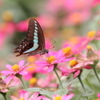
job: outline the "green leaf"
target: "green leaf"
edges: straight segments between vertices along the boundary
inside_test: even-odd
[[[66,89],[60,89],[56,91],[53,93],[56,94],[63,96],[61,95],[66,95],[68,92],[68,90]]]
[[[80,95],[84,96],[89,96],[94,94],[94,91],[89,91]]]
[[[34,87],[36,88],[30,88],[26,89],[30,92],[34,92],[32,91],[36,92],[40,92],[40,94],[44,95],[50,98],[52,97],[54,93],[50,91],[44,90],[45,89]]]

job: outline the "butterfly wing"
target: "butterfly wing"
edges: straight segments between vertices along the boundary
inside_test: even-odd
[[[33,55],[41,53],[44,53],[48,51],[46,50],[45,49],[45,41],[42,29],[38,22],[34,19],[32,18],[30,18],[29,23],[28,31],[26,37],[14,51],[15,53],[19,53],[18,54],[17,56],[25,54],[29,55]]]

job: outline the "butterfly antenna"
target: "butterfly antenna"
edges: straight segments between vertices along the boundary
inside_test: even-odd
[[[51,46],[50,46],[49,50],[55,48],[54,44],[57,42],[55,40]]]

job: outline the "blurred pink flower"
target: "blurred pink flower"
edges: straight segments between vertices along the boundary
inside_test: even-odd
[[[4,35],[6,34],[1,31],[0,32],[0,49],[2,49],[6,38],[5,39],[6,36]]]
[[[50,88],[54,87],[57,87],[59,85],[56,83],[52,83],[53,80],[57,78],[53,75],[51,73],[50,75],[46,75],[48,76],[44,79],[42,78],[38,79],[37,84],[38,85],[43,88],[48,87],[52,87]],[[45,84],[44,82],[45,80]]]
[[[25,66],[24,63],[26,61],[23,60],[21,61],[17,64],[13,65],[13,66],[8,64],[5,66],[9,69],[7,70],[2,71],[0,72],[4,75],[11,75],[12,74],[17,75],[15,74],[23,75],[27,75],[29,73],[26,71],[27,67],[26,68],[27,64]]]
[[[0,6],[2,6],[3,2],[3,0],[0,0]]]
[[[6,39],[14,34],[15,30],[15,24],[12,22],[7,22],[9,23],[6,22],[4,23],[0,23],[0,49],[2,49],[5,41]]]
[[[97,97],[100,97],[100,93],[99,94],[98,92]]]
[[[53,95],[53,100],[71,100],[73,98],[74,94],[72,92],[71,94],[62,96],[57,95]]]
[[[0,31],[2,31],[5,35],[6,33],[6,38],[8,36],[12,36],[12,35],[15,31],[16,30],[15,23],[11,22],[7,22],[3,23],[0,23]]]
[[[92,5],[94,7],[95,7],[100,4],[100,0],[93,0]]]
[[[52,49],[53,47],[52,42],[48,39],[44,40],[46,41],[45,44],[46,42],[45,47],[47,49]]]
[[[26,32],[28,29],[28,20],[24,20],[26,21],[20,21],[19,24],[18,22],[16,26],[17,30],[17,31],[22,32]]]
[[[60,69],[63,76],[68,76],[77,70],[69,68],[63,67],[58,68]]]
[[[2,82],[2,84],[0,86],[0,92],[8,92],[10,87],[14,87],[16,83],[17,86],[19,83],[20,83],[18,78],[14,77],[11,75],[10,75],[4,79],[0,78],[0,82]]]
[[[58,68],[61,70],[62,75],[66,76],[70,76],[68,75],[73,74],[74,76],[75,79],[81,72],[81,69],[85,68],[86,69],[92,69],[91,65],[95,64],[94,63],[95,58],[98,59],[96,58],[98,57],[94,57],[94,61],[92,58],[92,60],[81,54],[79,54],[75,57],[69,62],[71,64],[69,64],[71,68],[62,67]]]
[[[93,30],[94,31],[90,31],[87,33],[87,37],[85,37],[89,40],[88,41],[92,42],[90,41],[96,40],[100,40],[100,30],[97,31]]]
[[[86,47],[88,45],[89,41],[87,38],[81,37],[74,37],[76,38],[71,38],[73,39],[69,41],[64,43],[63,46],[62,53],[67,57],[68,57],[74,54],[78,54],[82,52]],[[72,42],[75,41],[74,43]],[[75,42],[76,42],[76,43],[75,44]]]
[[[66,1],[63,6],[67,9],[65,10],[72,12],[70,11],[74,11],[77,10],[75,11],[81,10],[82,11],[84,9],[88,9],[86,8],[90,9],[92,5],[92,0],[86,1],[88,0],[64,0]]]
[[[57,20],[53,19],[55,18],[49,15],[42,15],[38,17],[37,18],[38,21],[44,30],[45,27],[46,29],[49,28],[55,27],[56,23],[55,21]]]
[[[53,13],[54,14],[58,12],[62,7],[63,9],[64,4],[66,0],[60,0],[59,2],[56,0],[48,0],[47,5],[46,3],[46,8],[48,11]]]
[[[90,18],[91,14],[92,13],[88,10],[86,9],[80,12],[78,11],[75,11],[71,13],[65,18],[63,20],[64,25],[75,25],[85,22]]]
[[[64,62],[66,62],[70,60],[72,58],[65,59],[64,55],[63,57],[62,55],[62,51],[61,50],[57,52],[53,52],[49,51],[49,53],[45,56],[47,57],[42,60],[44,61],[36,61],[36,65],[38,66],[39,70],[46,68],[47,68],[47,71],[50,72],[54,69],[54,65],[57,64]]]
[[[19,97],[20,98],[14,97],[16,96],[11,96],[11,99],[14,100],[40,100],[44,97],[41,96],[37,96],[39,95],[39,92],[34,93],[30,98],[30,94],[26,91],[21,91]]]

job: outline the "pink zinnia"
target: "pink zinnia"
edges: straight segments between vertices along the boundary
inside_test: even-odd
[[[3,80],[0,76],[0,81],[1,83],[0,88],[0,92],[3,92],[4,93],[9,91],[9,88],[15,86],[15,84],[18,85],[20,83],[18,79],[19,78],[14,77],[11,75],[9,76],[4,79]]]
[[[63,55],[61,50],[57,52],[53,52],[49,51],[49,53],[45,56],[47,57],[42,60],[44,61],[36,61],[36,63],[39,68],[39,70],[43,69],[47,67],[48,69],[47,68],[48,72],[50,72],[54,69],[54,65],[57,64],[64,62],[66,62],[70,60],[71,60],[71,58],[67,59],[65,59],[65,57]]]
[[[53,96],[53,100],[71,100],[73,98],[74,94],[73,93],[71,94],[62,96],[56,95]]]
[[[30,97],[30,94],[26,91],[21,91],[19,97],[20,98],[14,97],[16,96],[11,96],[11,99],[14,100],[41,100],[42,98],[42,96],[38,96],[39,94],[39,92],[35,93]]]
[[[27,75],[28,73],[26,70],[27,66],[26,68],[27,64],[25,66],[24,63],[26,61],[23,60],[21,61],[17,64],[13,65],[13,66],[8,64],[5,66],[9,69],[7,70],[2,71],[0,72],[4,75],[12,75],[10,74],[18,75],[16,74],[23,75]]]

